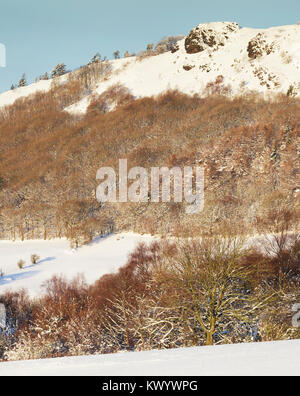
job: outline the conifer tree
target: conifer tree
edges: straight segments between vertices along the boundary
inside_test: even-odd
[[[90,62],[88,63],[91,64],[101,62],[102,58],[100,53],[98,51],[92,58]]]
[[[66,69],[66,65],[64,63],[60,63],[62,64],[58,64],[52,71],[51,74],[51,78],[53,78],[61,76],[67,73]]]
[[[18,86],[19,87],[23,87],[27,86],[26,76],[25,73],[24,73],[19,81]]]
[[[121,51],[117,50],[113,53],[114,59],[120,59],[120,52]]]

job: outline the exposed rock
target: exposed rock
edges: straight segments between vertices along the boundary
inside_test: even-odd
[[[275,49],[275,43],[273,42],[270,44],[267,43],[265,35],[262,33],[258,33],[249,43],[247,49],[249,58],[251,59],[255,59],[266,55],[270,55]]]
[[[171,49],[171,53],[176,53],[179,49],[180,48],[178,43],[176,43]]]
[[[203,24],[199,25],[193,29],[191,31],[185,40],[185,48],[187,53],[192,54],[196,53],[201,52],[208,48],[212,48],[216,50],[221,46],[224,46],[226,42],[229,38],[231,34],[239,30],[239,25],[236,23],[225,23],[219,22],[221,23],[213,23]]]
[[[279,88],[280,84],[278,77],[274,74],[270,72],[269,71],[266,67],[260,66],[256,67],[253,71],[254,76],[256,76],[260,81],[260,85],[262,86],[266,86],[268,90],[269,89],[273,88],[274,89]]]
[[[195,66],[193,65],[184,65],[183,68],[184,70],[188,71],[192,70]]]
[[[208,73],[211,71],[211,68],[209,64],[203,64],[205,65],[200,65],[199,69],[204,72],[204,71]]]

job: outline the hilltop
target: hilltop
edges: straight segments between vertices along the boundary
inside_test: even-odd
[[[272,216],[272,208],[287,206],[293,212],[299,203],[299,133],[300,25],[258,29],[240,28],[235,22],[201,24],[166,50],[149,50],[137,56],[111,61],[96,61],[67,74],[14,90],[0,95],[0,135],[1,139],[0,160],[0,237],[7,239],[28,239],[66,236],[77,243],[88,242],[97,235],[114,230],[153,233],[168,233],[205,232],[225,221],[246,233],[257,232],[258,219]],[[137,166],[203,166],[206,172],[205,211],[195,216],[185,216],[184,204],[131,204],[99,205],[95,195],[97,170],[103,166],[111,166],[117,169],[119,158],[128,158],[128,167]]]
[[[83,113],[96,95],[100,95],[116,84],[120,84],[128,89],[135,98],[154,96],[171,89],[177,89],[182,92],[191,95],[195,94],[204,95],[213,90],[211,86],[216,80],[222,78],[222,84],[221,91],[231,95],[240,95],[255,91],[266,95],[276,93],[287,93],[290,88],[293,95],[300,95],[300,24],[296,25],[275,27],[264,29],[241,28],[238,24],[231,22],[218,22],[202,24],[192,29],[190,33],[176,44],[170,51],[162,53],[149,51],[139,56],[135,56],[107,62],[111,72],[95,80],[93,86],[81,95],[81,99],[67,108],[70,112]],[[27,96],[38,91],[46,92],[51,88],[51,80],[39,82],[30,86],[17,89],[12,92],[7,92],[0,95],[0,106],[12,104],[17,98]],[[65,83],[66,77],[60,80]],[[77,71],[69,73],[76,75]]]

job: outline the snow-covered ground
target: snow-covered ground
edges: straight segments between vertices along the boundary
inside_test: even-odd
[[[62,274],[70,280],[79,274],[83,274],[87,282],[91,284],[102,276],[115,271],[127,263],[128,254],[132,252],[139,242],[143,242],[147,243],[154,239],[150,236],[144,236],[132,233],[123,233],[125,234],[113,235],[97,239],[89,245],[72,250],[67,240],[54,240],[44,241],[42,240],[18,242],[0,241],[0,271],[2,270],[4,274],[0,279],[0,294],[7,290],[18,290],[22,288],[26,288],[31,296],[35,296],[41,294],[41,286],[43,282],[49,279],[54,275],[58,275]],[[32,254],[36,254],[40,256],[38,263],[32,266],[30,259]],[[24,260],[26,264],[22,270],[19,269],[17,264],[20,259]]]
[[[39,81],[24,87],[16,88],[13,90],[7,91],[0,94],[0,108],[6,106],[12,105],[16,100],[21,98],[25,98],[31,95],[33,95],[39,92],[44,93],[42,92],[47,92],[51,89],[53,78],[48,80],[41,80]],[[67,82],[67,74],[56,78],[56,84],[61,84]]]
[[[220,47],[216,50],[210,49],[194,54],[187,54],[185,47],[185,38],[179,42],[179,50],[174,53],[170,52],[140,60],[136,58],[126,58],[112,62],[113,68],[112,77],[100,83],[93,93],[79,102],[69,107],[68,110],[75,113],[84,113],[93,95],[102,93],[115,84],[120,84],[128,88],[135,97],[142,97],[155,96],[169,89],[176,89],[187,94],[202,94],[207,84],[216,80],[217,76],[224,75],[224,85],[231,85],[234,94],[241,94],[253,91],[264,93],[286,92],[291,84],[296,89],[300,83],[300,25],[292,25],[262,29],[243,28],[231,34],[224,47]],[[274,43],[274,52],[253,60],[249,58],[247,49],[249,43],[257,34],[262,32],[268,45]],[[220,27],[223,23],[213,23],[202,26],[213,29]],[[190,66],[191,70],[184,70],[186,66]],[[266,85],[270,84],[270,90]]]
[[[0,376],[27,376],[31,375],[40,376],[171,376],[210,376],[214,375],[259,376],[295,376],[300,374],[300,340],[276,342],[230,345],[207,347],[200,347],[183,349],[127,353],[120,353],[112,355],[102,355],[75,357],[19,362],[0,363]]]
[[[52,80],[44,80],[24,87],[16,88],[16,89],[5,92],[0,95],[0,107],[7,106],[13,104],[16,100],[20,98],[30,96],[28,95],[34,94],[38,92],[45,92],[49,90],[50,89]]]
[[[260,29],[242,28],[229,34],[224,46],[216,48],[208,48],[201,52],[193,54],[186,53],[185,40],[179,41],[179,50],[174,53],[170,52],[141,59],[134,57],[111,61],[112,73],[110,77],[98,83],[92,92],[66,109],[72,113],[84,113],[93,97],[102,93],[115,84],[120,84],[128,88],[135,97],[155,96],[169,89],[177,89],[188,94],[202,94],[207,84],[214,81],[218,75],[224,75],[224,85],[231,85],[234,94],[243,94],[253,91],[269,94],[282,92],[286,94],[289,87],[293,85],[295,94],[300,93],[300,25],[295,25],[274,27],[267,29]],[[51,80],[38,82],[29,86],[0,94],[0,107],[11,104],[18,98],[40,91],[46,91],[50,88]],[[247,50],[249,42],[261,32],[266,44],[273,49],[268,55],[265,50],[264,55],[255,59],[250,59]],[[213,31],[221,29],[228,24],[224,22],[200,25]],[[66,77],[62,76],[61,81],[65,81]]]
[[[291,84],[300,95],[300,25],[293,25],[265,29],[259,29],[243,28],[232,34],[224,46],[215,51],[209,50],[194,54],[188,54],[185,49],[185,40],[179,41],[179,50],[174,53],[170,52],[140,60],[136,58],[127,58],[112,62],[113,68],[112,76],[106,82],[101,82],[91,95],[72,105],[67,110],[74,114],[84,113],[94,95],[101,94],[115,84],[120,84],[128,88],[133,95],[138,98],[155,96],[169,89],[176,89],[187,94],[202,94],[207,84],[216,80],[217,76],[224,75],[224,85],[230,85],[234,94],[243,94],[254,91],[266,94],[280,92],[286,93]],[[247,50],[248,44],[260,32],[264,33],[267,44],[274,43],[275,48],[274,53],[250,61]],[[184,69],[185,65],[192,68],[188,71]],[[208,24],[214,29],[216,24]],[[269,83],[271,88],[266,88]]]

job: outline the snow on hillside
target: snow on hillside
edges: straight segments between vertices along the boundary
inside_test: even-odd
[[[0,363],[0,376],[13,376],[17,374],[21,376],[120,376],[214,376],[222,375],[249,376],[277,376],[281,375],[288,376],[299,375],[300,359],[300,340],[276,342],[228,345],[169,350],[127,353],[121,353],[110,355],[103,355],[72,357],[54,359]]]
[[[77,274],[83,274],[88,283],[91,284],[102,276],[106,274],[114,272],[127,263],[128,253],[131,253],[139,242],[149,243],[153,238],[149,236],[143,236],[132,233],[126,233],[118,235],[112,235],[101,239],[97,239],[89,245],[81,247],[75,250],[71,249],[68,241],[63,239],[46,241],[41,240],[18,242],[0,241],[0,273],[2,270],[4,274],[0,279],[0,294],[8,290],[18,290],[22,288],[28,289],[29,295],[34,296],[40,295],[41,290],[41,286],[44,281],[48,280],[54,275],[63,275],[70,279],[74,278]],[[36,265],[31,265],[30,258],[32,254],[38,254],[40,258]],[[26,264],[22,270],[19,269],[17,264],[20,259],[24,260]]]
[[[0,108],[5,106],[12,105],[17,99],[21,98],[25,98],[31,95],[35,94],[39,92],[46,92],[50,90],[53,79],[47,80],[41,80],[30,85],[24,87],[16,88],[13,90],[8,91],[0,94]],[[58,83],[62,83],[66,81],[68,75],[64,75],[57,78]]]
[[[38,92],[46,92],[50,89],[51,83],[52,80],[43,80],[36,83],[27,86],[14,89],[0,94],[0,107],[1,107],[13,104],[16,100],[22,97],[26,97],[32,94],[34,94]]]
[[[128,88],[135,97],[143,97],[154,96],[170,89],[177,89],[188,94],[201,94],[208,83],[215,81],[218,76],[224,75],[224,85],[231,85],[234,94],[256,91],[261,93],[276,92],[282,92],[286,93],[292,84],[300,94],[300,25],[294,25],[265,29],[257,29],[243,28],[228,35],[228,39],[219,46],[207,47],[203,52],[188,54],[185,47],[185,39],[180,41],[178,51],[174,53],[170,52],[155,56],[148,57],[141,60],[134,58],[123,59],[113,62],[114,71],[110,79],[100,84],[90,96],[84,98],[79,102],[69,107],[68,111],[76,113],[84,113],[93,95],[102,93],[115,84],[121,84]],[[273,51],[269,54],[263,54],[255,59],[250,59],[247,49],[250,41],[263,31],[262,46],[271,46]],[[213,23],[200,26],[218,36],[218,32],[226,23]]]
[[[121,84],[128,88],[135,97],[143,97],[154,96],[170,89],[177,89],[188,94],[202,94],[207,84],[215,81],[218,76],[224,76],[224,85],[231,85],[233,94],[241,94],[251,91],[257,91],[265,94],[277,92],[287,93],[289,87],[293,84],[295,94],[300,94],[300,25],[283,26],[263,29],[239,28],[237,24],[225,22],[198,25],[187,37],[192,37],[191,42],[200,41],[201,51],[196,53],[186,50],[185,38],[178,43],[178,49],[175,53],[170,52],[141,59],[135,57],[118,60],[110,61],[113,70],[110,78],[98,84],[94,91],[66,109],[72,113],[84,113],[93,97],[104,92],[115,84]],[[30,86],[1,94],[0,99],[0,106],[11,104],[18,98],[39,91],[48,90],[51,84],[51,80],[39,82]],[[252,46],[249,53],[248,48],[250,42]]]

